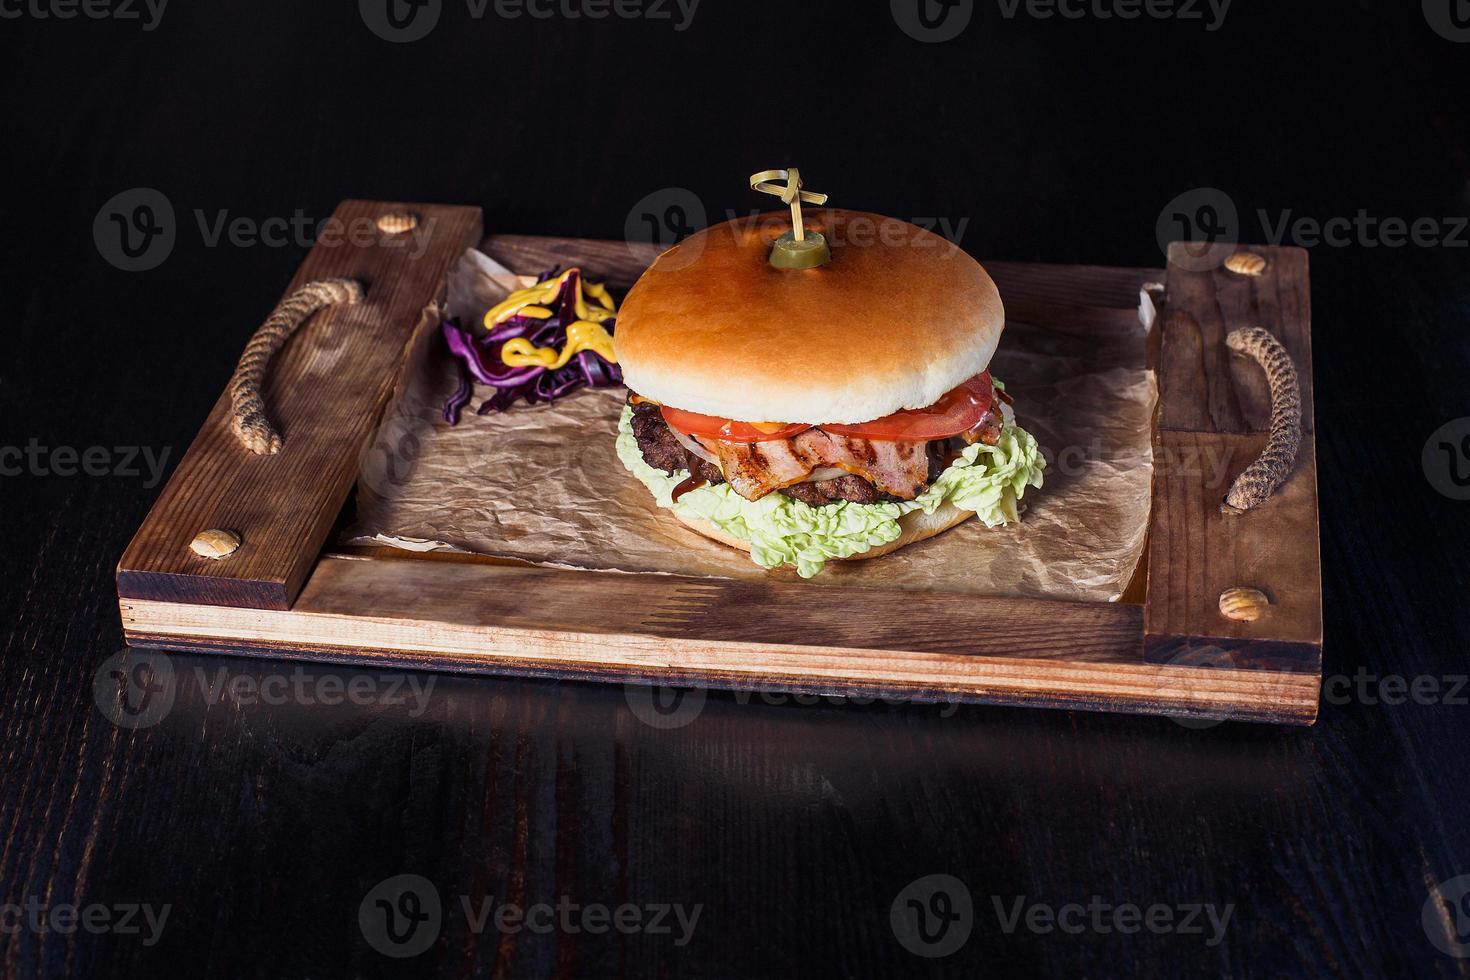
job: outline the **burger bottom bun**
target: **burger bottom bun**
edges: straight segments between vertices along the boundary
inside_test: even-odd
[[[933,537],[974,516],[973,512],[957,508],[949,502],[944,502],[931,515],[919,510],[899,517],[901,533],[898,538],[842,560],[857,560],[881,557],[907,545]],[[747,552],[751,552],[751,544],[728,533],[709,522],[675,513],[677,519],[691,529],[718,542]]]

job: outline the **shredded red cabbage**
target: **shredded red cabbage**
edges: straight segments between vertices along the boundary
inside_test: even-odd
[[[444,420],[451,426],[457,425],[460,417],[461,411],[470,401],[473,393],[473,384],[469,374],[462,362],[456,360],[456,368],[459,378],[459,385],[455,392],[450,395],[443,408],[442,412]]]
[[[512,367],[500,360],[499,351],[507,340],[521,336],[537,347],[563,348],[567,341],[565,325],[576,320],[575,301],[579,272],[568,275],[553,305],[554,315],[546,320],[514,315],[478,337],[453,319],[442,322],[442,333],[460,368],[460,386],[445,402],[442,415],[449,425],[457,424],[462,409],[471,400],[474,381],[497,389],[477,408],[477,415],[506,410],[522,398],[529,404],[552,401],[582,387],[610,387],[622,384],[621,369],[590,350],[578,352],[565,366],[551,371],[540,366]],[[538,276],[541,283],[559,274],[559,265]],[[602,322],[610,333],[616,332],[614,319]]]

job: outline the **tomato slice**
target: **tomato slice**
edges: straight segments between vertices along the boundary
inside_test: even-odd
[[[661,406],[661,412],[666,422],[672,427],[687,435],[697,435],[712,439],[740,442],[757,442],[789,439],[813,426],[801,423],[758,425]]]
[[[900,411],[869,422],[853,424],[822,424],[823,431],[869,439],[911,441],[933,440],[958,435],[974,427],[988,411],[996,394],[987,370],[952,389],[928,408]],[[662,415],[669,425],[685,434],[735,442],[757,442],[789,439],[814,426],[802,423],[753,424],[661,406]]]
[[[927,408],[900,411],[869,422],[854,424],[824,424],[820,428],[830,432],[869,439],[915,441],[945,438],[963,433],[974,427],[990,408],[994,398],[994,388],[987,370],[952,389]]]

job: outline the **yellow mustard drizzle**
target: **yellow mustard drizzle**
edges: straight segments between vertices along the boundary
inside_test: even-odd
[[[578,274],[573,306],[578,319],[566,326],[567,343],[559,353],[553,348],[538,348],[524,338],[512,338],[501,345],[500,358],[506,365],[515,367],[538,366],[553,370],[562,367],[579,352],[590,349],[610,363],[617,363],[611,336],[601,324],[616,315],[616,306],[603,283],[585,283],[578,268],[572,267],[557,277],[511,293],[507,298],[487,312],[484,319],[485,327],[492,327],[515,315],[546,319],[554,314],[545,304],[554,301],[569,275]]]
[[[581,351],[591,349],[610,363],[616,363],[611,336],[600,324],[579,319],[566,328],[567,342],[559,354],[554,348],[537,348],[524,338],[513,338],[505,342],[500,351],[501,359],[505,364],[516,367],[537,365],[553,370],[562,367],[574,356]]]

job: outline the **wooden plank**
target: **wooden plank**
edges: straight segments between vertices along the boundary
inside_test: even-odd
[[[439,298],[452,263],[481,237],[481,216],[476,208],[389,202],[345,201],[332,216],[344,233],[319,239],[286,289],[287,295],[313,279],[351,276],[368,289],[364,303],[322,311],[308,321],[277,355],[270,368],[265,394],[269,414],[286,440],[276,456],[256,457],[237,443],[228,428],[229,395],[223,394],[119,563],[117,575],[120,596],[198,603],[286,609],[308,575],[357,475],[360,452],[387,399],[403,347],[425,306]],[[187,547],[196,534],[207,528],[229,528],[244,537],[241,549],[221,562],[196,557]],[[410,232],[389,237],[377,231],[375,221],[383,213],[403,210],[417,214],[420,224]],[[264,310],[231,313],[256,325],[271,311]]]
[[[1259,453],[1267,441],[1264,435],[1237,436],[1163,431],[1156,457],[1145,630],[1149,658],[1160,662],[1185,654],[1189,648],[1219,647],[1230,662],[1277,669],[1319,669],[1322,620],[1315,452],[1308,440],[1291,477],[1268,502],[1244,514],[1224,515],[1219,506],[1230,483]],[[1222,591],[1236,586],[1261,589],[1273,603],[1260,620],[1249,622],[1228,620],[1218,610],[1218,598]]]
[[[1266,259],[1265,271],[1255,278],[1220,268],[1191,272],[1177,262],[1187,253],[1188,243],[1171,244],[1160,373],[1160,428],[1196,432],[1247,433],[1269,430],[1270,400],[1263,374],[1252,361],[1232,356],[1223,340],[1231,329],[1258,325],[1273,333],[1292,356],[1301,377],[1304,432],[1313,433],[1311,330],[1308,258],[1305,249],[1293,247],[1240,246],[1239,250],[1252,252]]]
[[[489,565],[325,556],[290,612],[121,599],[120,608],[129,643],[203,649],[239,649],[276,656],[293,651],[312,657],[445,669],[824,693],[1245,718],[1307,724],[1315,714],[1317,680],[1313,675],[1262,670],[1210,671],[1150,663],[1140,654],[1140,609],[1136,606],[853,589],[850,603],[813,603],[803,586],[657,576],[580,573]]]
[[[1223,269],[1201,273],[1170,266],[1160,365],[1161,426],[1155,440],[1155,468],[1144,615],[1144,650],[1150,662],[1321,673],[1322,613],[1315,442],[1308,428],[1293,472],[1271,499],[1251,511],[1226,516],[1219,507],[1230,484],[1266,445],[1262,412],[1269,418],[1269,398],[1258,365],[1230,354],[1223,341],[1230,329],[1258,324],[1282,339],[1297,361],[1307,416],[1310,412],[1311,372],[1309,306],[1305,253],[1298,249],[1246,248],[1268,259],[1266,276],[1234,283]],[[1230,621],[1218,609],[1219,594],[1232,587],[1259,588],[1272,605],[1255,622]]]

